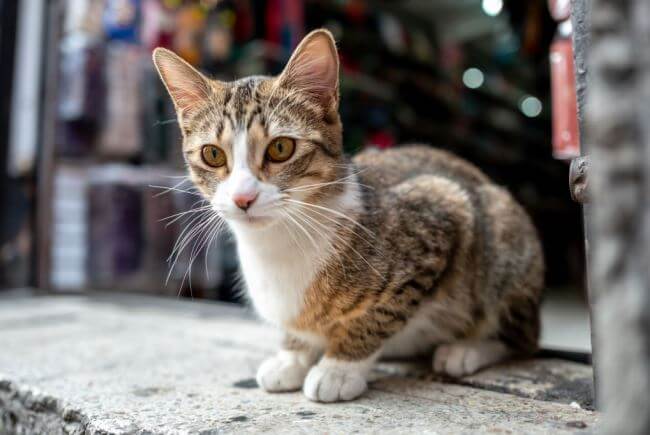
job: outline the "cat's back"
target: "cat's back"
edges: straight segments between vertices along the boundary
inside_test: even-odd
[[[478,186],[491,183],[490,179],[475,166],[463,159],[449,152],[424,145],[406,145],[400,147],[383,150],[369,149],[360,153],[353,158],[353,162],[359,167],[360,177],[363,183],[369,184],[375,188],[389,188],[415,177],[423,175],[435,175],[450,179],[466,188],[472,190]]]
[[[368,210],[384,209],[385,213],[369,213],[370,218],[363,220],[387,241],[392,258],[408,258],[397,268],[408,271],[408,265],[415,265],[411,270],[426,270],[439,261],[440,247],[455,246],[445,262],[449,267],[436,284],[434,297],[423,304],[406,327],[386,343],[384,355],[405,356],[428,351],[436,344],[455,341],[458,334],[476,339],[486,339],[497,336],[513,348],[528,354],[536,348],[539,331],[538,304],[543,285],[544,265],[541,246],[530,218],[507,190],[497,185],[474,165],[448,152],[425,146],[412,145],[383,151],[366,151],[352,159],[359,169],[359,181],[371,188],[366,196]],[[424,279],[431,274],[426,271]]]

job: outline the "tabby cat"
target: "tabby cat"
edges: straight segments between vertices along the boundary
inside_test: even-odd
[[[268,392],[300,390],[313,401],[330,402],[355,399],[367,389],[367,375],[379,356],[408,356],[430,354],[434,371],[458,378],[510,357],[535,352],[539,330],[539,301],[543,283],[543,258],[535,230],[528,216],[509,194],[471,164],[447,152],[416,144],[383,151],[366,150],[350,160],[343,153],[339,101],[339,66],[336,45],[329,31],[317,30],[307,35],[295,50],[283,72],[277,76],[252,76],[232,82],[212,81],[170,51],[158,47],[153,54],[154,63],[174,103],[183,137],[183,151],[191,180],[233,231],[249,297],[260,316],[286,333],[280,352],[262,363],[257,373],[257,383]]]

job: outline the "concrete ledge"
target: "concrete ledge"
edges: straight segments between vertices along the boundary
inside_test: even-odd
[[[269,395],[258,389],[253,378],[259,361],[274,351],[280,334],[257,322],[242,309],[212,303],[180,301],[122,295],[107,297],[48,297],[0,299],[0,433],[86,433],[90,434],[279,432],[292,433],[328,432],[332,433],[375,432],[408,433],[561,433],[592,432],[597,425],[598,414],[582,408],[589,405],[588,390],[591,371],[590,367],[556,360],[532,360],[495,368],[453,384],[431,376],[425,365],[414,363],[381,363],[369,392],[356,402],[328,405],[311,403],[299,393]]]

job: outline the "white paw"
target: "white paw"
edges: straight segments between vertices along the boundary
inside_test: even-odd
[[[303,391],[307,398],[313,401],[324,402],[349,401],[356,398],[366,391],[367,385],[365,375],[362,371],[349,368],[344,365],[338,366],[324,366],[319,364],[310,370],[304,383]]]
[[[283,352],[279,353],[275,356],[265,360],[261,365],[257,371],[256,380],[259,386],[268,392],[282,392],[299,390],[302,386],[310,366],[303,364],[297,356],[290,352]]]
[[[508,349],[501,343],[497,341],[480,341],[476,342],[461,342],[441,345],[437,347],[433,359],[433,368],[435,372],[444,374],[455,377],[459,377],[472,374],[484,367],[500,361],[507,357],[509,353]]]

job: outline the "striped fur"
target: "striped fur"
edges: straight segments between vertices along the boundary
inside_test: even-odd
[[[333,39],[327,30],[311,32],[295,51],[284,72],[276,77],[251,77],[228,83],[209,80],[170,52],[158,49],[153,58],[176,106],[183,135],[183,149],[192,181],[230,225],[236,237],[242,270],[252,302],[262,317],[287,332],[282,352],[265,363],[258,374],[258,383],[269,392],[303,388],[308,398],[321,401],[350,400],[365,391],[367,372],[379,355],[410,355],[437,352],[432,363],[435,369],[458,377],[515,354],[529,354],[536,349],[539,330],[538,306],[543,283],[543,260],[537,234],[527,215],[508,192],[492,183],[479,169],[451,154],[418,144],[382,152],[366,151],[349,160],[342,152],[342,128],[338,112],[338,60]],[[277,136],[295,139],[295,154],[284,163],[273,163],[264,157],[268,144]],[[227,165],[214,169],[202,162],[200,149],[205,144],[216,144],[227,154]],[[246,212],[234,207],[232,197],[243,186],[259,195]]]

